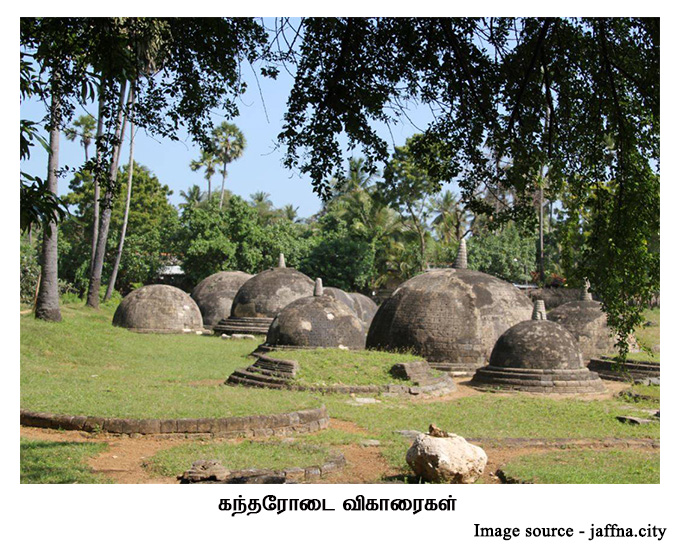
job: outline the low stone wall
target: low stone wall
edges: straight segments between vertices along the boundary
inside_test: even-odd
[[[230,471],[215,461],[198,461],[194,462],[191,469],[178,477],[181,484],[207,484],[211,483],[234,484],[252,483],[261,484],[312,482],[324,478],[343,469],[347,463],[343,454],[335,453],[323,465],[304,467],[293,467],[280,470],[262,469],[250,469]]]
[[[614,381],[630,381],[630,379],[660,378],[660,364],[652,363],[628,362],[624,363],[622,371],[618,369],[614,360],[606,358],[590,359],[588,367],[591,371],[595,372],[603,379]]]
[[[239,437],[252,438],[289,435],[299,433],[308,433],[327,428],[330,422],[327,408],[323,407],[273,415],[258,415],[242,417],[183,419],[133,419],[62,415],[24,410],[20,410],[20,425],[36,427],[91,432],[105,432],[117,434],[201,434],[231,438]]]

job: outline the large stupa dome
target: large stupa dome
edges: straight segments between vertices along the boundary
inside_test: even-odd
[[[233,301],[229,318],[223,319],[213,328],[216,333],[252,333],[265,334],[274,318],[285,306],[300,298],[312,296],[314,288],[314,282],[304,274],[292,268],[286,268],[284,257],[280,255],[278,267],[261,272],[244,283],[238,291]]]
[[[221,271],[202,280],[193,290],[191,295],[200,309],[205,327],[210,329],[222,319],[229,317],[233,300],[240,287],[253,276],[244,272],[236,271]]]
[[[539,310],[534,310],[534,319],[519,323],[509,329],[500,336],[493,349],[488,366],[478,369],[470,384],[485,389],[516,390],[543,393],[601,393],[606,390],[598,375],[584,367],[582,356],[575,339],[567,329],[559,324],[545,319],[545,309],[541,301],[535,301],[541,305]]]
[[[607,324],[607,318],[602,309],[601,303],[593,300],[587,283],[581,295],[581,300],[565,303],[557,307],[548,313],[548,319],[560,324],[570,331],[577,341],[586,363],[592,359],[604,354],[611,353],[616,350],[616,338]]]
[[[348,294],[352,299],[354,303],[354,310],[359,317],[364,323],[367,329],[369,328],[378,309],[378,305],[370,298],[360,293],[353,292]]]
[[[167,285],[147,285],[131,292],[120,303],[113,317],[113,325],[127,328],[133,331],[144,333],[180,333],[199,330],[203,328],[201,313],[193,299],[185,292],[175,287]]]
[[[321,280],[317,279],[314,295],[295,300],[282,309],[273,321],[268,331],[266,345],[272,347],[344,347],[352,349],[363,349],[365,345],[365,329],[363,324],[353,311],[343,303],[335,298],[324,294]]]
[[[367,348],[395,351],[410,351],[427,359],[433,366],[467,374],[487,362],[496,341],[501,334],[513,325],[531,317],[532,305],[528,298],[511,284],[484,273],[467,269],[465,243],[463,239],[454,268],[430,270],[403,283],[379,308],[371,324],[367,339]]]

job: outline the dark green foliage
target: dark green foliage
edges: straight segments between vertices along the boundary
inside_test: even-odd
[[[30,243],[27,237],[22,237],[20,244],[20,302],[33,305],[38,279],[40,274],[39,257],[36,246]]]
[[[468,268],[484,272],[514,283],[523,283],[531,280],[530,272],[535,267],[536,249],[536,238],[522,233],[520,229],[510,221],[502,227],[494,231],[489,230],[482,234],[472,237],[468,242]]]
[[[116,285],[125,294],[141,283],[150,283],[156,281],[158,269],[170,260],[173,254],[172,243],[178,224],[177,210],[168,202],[171,190],[160,182],[147,167],[135,163],[132,184],[133,189],[126,240],[126,247],[123,253]],[[59,259],[60,276],[73,284],[81,295],[87,288],[93,204],[93,186],[90,172],[79,172],[71,182],[71,192],[63,198],[74,214],[65,220],[60,227]],[[125,206],[124,194],[114,199],[104,272],[105,280],[109,275],[119,237]],[[128,178],[126,165],[118,173],[118,187],[125,191]]]
[[[332,221],[332,217],[327,216],[320,221],[320,232],[316,237],[306,259],[302,263],[299,270],[313,278],[321,277],[325,286],[337,287],[346,291],[360,291],[369,288],[375,276],[375,268],[376,247],[374,241],[357,233],[352,233],[343,221]]]
[[[640,319],[641,306],[659,286],[659,104],[660,77],[659,18],[311,18],[304,20],[298,71],[280,139],[287,147],[286,164],[310,174],[314,188],[323,196],[330,195],[327,178],[340,172],[342,161],[341,137],[351,147],[360,146],[370,170],[388,159],[388,148],[372,123],[393,122],[403,106],[416,102],[433,109],[434,120],[409,148],[435,182],[457,181],[465,205],[477,213],[494,215],[497,223],[510,219],[535,228],[534,191],[540,178],[563,186],[576,204],[569,217],[583,218],[581,211],[592,197],[589,223],[593,232],[587,237],[577,275],[588,278],[603,301],[612,324],[623,338]],[[512,202],[498,210],[479,192],[497,186],[511,194]],[[597,190],[593,196],[585,193],[594,186]]]

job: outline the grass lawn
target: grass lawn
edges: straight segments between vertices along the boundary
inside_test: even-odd
[[[96,312],[79,305],[66,305],[62,307],[63,322],[56,324],[36,320],[32,314],[21,315],[21,407],[30,410],[90,416],[142,418],[158,418],[223,417],[278,413],[320,406],[321,401],[311,393],[298,392],[282,395],[276,391],[226,386],[222,383],[234,369],[247,366],[252,360],[247,356],[257,345],[256,341],[224,341],[217,338],[192,334],[170,335],[137,334],[111,325],[114,308],[105,306]]]
[[[650,325],[642,325],[635,328],[634,334],[641,349],[639,353],[628,353],[627,360],[634,362],[651,362],[660,363],[660,352],[655,351],[654,347],[660,345],[660,308],[646,309],[643,312],[644,322],[649,322]],[[607,356],[616,356],[618,353],[612,352]]]
[[[202,440],[197,440],[193,442],[158,452],[148,462],[149,468],[156,473],[166,476],[176,476],[191,468],[192,463],[198,460],[217,460],[229,470],[241,470],[251,468],[279,470],[295,467],[304,467],[324,464],[330,457],[329,451],[323,447],[291,442],[272,441],[264,442],[245,441],[237,444]]]
[[[549,484],[557,483],[566,484],[576,484],[580,483],[605,484],[660,483],[660,459],[659,452],[607,450],[603,451],[569,449],[559,451],[522,456],[513,460],[502,469],[507,477],[523,482]]]
[[[358,406],[351,405],[338,396],[328,396],[326,402],[329,412],[333,417],[353,422],[368,430],[371,438],[379,439],[383,445],[382,449],[390,464],[406,469],[404,455],[412,441],[394,432],[400,430],[416,430],[425,432],[431,422],[445,430],[467,438],[634,438],[659,438],[660,428],[658,423],[641,426],[633,426],[616,421],[616,415],[632,414],[624,398],[605,400],[557,399],[519,394],[507,395],[486,393],[450,401],[440,402],[416,403],[401,399],[383,398],[381,403]]]
[[[109,483],[108,479],[91,471],[85,464],[85,460],[108,448],[107,444],[97,443],[60,442],[27,440],[22,438],[20,444],[21,461],[20,466],[20,483],[25,484],[37,483],[41,484],[52,483],[72,484],[79,483]]]
[[[392,376],[389,371],[394,364],[425,359],[409,354],[403,354],[374,351],[349,351],[330,348],[326,349],[274,351],[271,356],[282,359],[299,361],[300,369],[296,377],[296,382],[307,385],[371,385],[402,384],[410,382]]]
[[[307,393],[224,386],[223,382],[233,370],[251,364],[248,354],[256,347],[257,341],[228,341],[198,335],[139,335],[111,325],[113,308],[107,306],[95,312],[77,304],[62,306],[63,322],[58,325],[35,320],[31,314],[21,316],[21,408],[48,412],[111,417],[151,418],[218,417],[276,413],[326,405],[332,418],[354,423],[345,430],[331,429],[297,439],[294,444],[267,441],[235,445],[215,440],[199,441],[158,454],[152,462],[152,468],[161,473],[178,474],[188,469],[194,460],[210,458],[224,460],[227,467],[276,467],[280,460],[283,466],[305,466],[308,456],[316,457],[323,452],[296,446],[304,443],[326,448],[336,445],[357,444],[364,439],[379,439],[381,452],[395,471],[409,472],[403,458],[412,441],[396,433],[399,429],[426,431],[430,423],[467,438],[660,438],[659,422],[637,427],[616,421],[616,415],[637,414],[636,409],[658,408],[658,400],[648,400],[636,403],[622,396],[603,399],[556,398],[522,394],[484,393],[440,401],[419,402],[406,398],[378,396],[379,403],[355,405],[348,395]],[[410,355],[332,350],[305,351],[279,351],[273,355],[296,359],[301,363],[300,378],[308,383],[329,384],[400,383],[387,373],[393,363],[418,359]],[[604,480],[587,473],[597,452],[591,450],[571,463],[553,466],[564,471],[555,481],[581,480],[587,482]],[[69,481],[49,471],[58,464],[32,464],[45,472],[47,481]],[[649,477],[650,461],[630,457],[631,473],[638,467]],[[23,450],[22,458],[46,453],[49,459],[51,449]],[[637,386],[635,391],[646,394],[660,389]],[[80,444],[70,447],[76,451],[90,448]]]

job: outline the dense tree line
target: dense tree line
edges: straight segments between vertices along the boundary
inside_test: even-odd
[[[60,130],[67,129],[80,102],[95,101],[99,107],[96,130],[88,128],[96,150],[81,169],[82,178],[89,171],[93,184],[90,262],[88,268],[88,304],[96,307],[109,254],[114,206],[123,186],[117,174],[127,122],[173,140],[182,124],[204,150],[195,167],[204,169],[207,180],[219,169],[223,180],[218,200],[194,198],[178,216],[174,248],[196,279],[209,270],[199,259],[201,252],[220,253],[219,265],[258,269],[276,254],[269,250],[284,244],[297,253],[299,267],[311,274],[325,274],[346,288],[374,288],[448,260],[462,234],[469,234],[474,248],[501,251],[501,256],[472,255],[472,262],[512,279],[525,278],[535,264],[523,263],[538,227],[538,280],[561,274],[572,284],[589,277],[621,339],[640,321],[641,307],[659,288],[659,20],[654,18],[304,18],[294,29],[289,19],[281,19],[272,36],[260,20],[244,18],[22,18],[20,86],[21,98],[38,97],[49,107],[45,126],[50,140],[40,137],[39,122],[20,121],[22,160],[39,141],[49,150],[47,179],[21,174],[22,230],[42,225],[41,276],[35,315],[58,321],[58,257],[57,224],[66,212],[56,194]],[[229,195],[224,188],[228,162],[238,157],[246,144],[232,129],[214,130],[210,111],[220,108],[227,120],[239,113],[235,100],[244,89],[240,64],[258,62],[262,76],[275,77],[283,63],[296,74],[279,140],[285,149],[285,164],[310,175],[313,187],[326,202],[322,213],[307,223],[275,217],[265,197],[248,202]],[[391,124],[414,102],[431,108],[433,122],[403,146],[390,149],[373,123]],[[366,181],[357,186],[342,153],[342,142],[362,151]],[[453,200],[438,196],[444,183],[455,182],[460,193],[453,212],[441,210]],[[193,225],[199,232],[194,245],[181,240]],[[241,219],[254,209],[256,220]],[[376,176],[380,163],[386,164],[382,176]],[[225,233],[209,228],[217,222]]]

